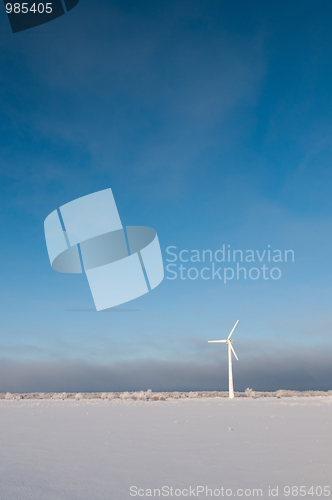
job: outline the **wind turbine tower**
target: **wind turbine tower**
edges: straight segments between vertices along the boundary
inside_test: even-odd
[[[227,343],[228,347],[228,355],[229,377],[229,398],[232,399],[234,398],[233,380],[232,365],[232,352],[237,360],[239,359],[238,358],[232,345],[234,341],[230,339],[230,338],[236,327],[239,321],[240,320],[237,320],[227,339],[225,340],[221,340],[207,341],[210,343]]]

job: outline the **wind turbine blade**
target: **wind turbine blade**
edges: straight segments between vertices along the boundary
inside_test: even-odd
[[[232,345],[230,345],[231,349],[232,350],[234,355],[237,360],[238,360],[238,358]]]
[[[228,337],[229,340],[233,332],[239,321],[238,319],[235,324]]]
[[[228,341],[226,340],[215,340],[211,341],[208,341],[208,343],[224,343]]]

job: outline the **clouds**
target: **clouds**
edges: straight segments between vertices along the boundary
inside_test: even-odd
[[[178,362],[146,360],[114,363],[110,365],[98,365],[85,362],[44,362],[18,363],[2,359],[0,365],[0,392],[68,392],[131,391],[152,389],[153,391],[228,390],[228,376],[226,358],[223,363]],[[295,351],[289,352],[285,349],[279,357],[272,356],[244,358],[233,366],[235,390],[243,391],[248,387],[263,391],[272,391],[280,389],[299,390],[331,390],[332,369],[330,361],[331,349],[319,352],[311,349],[296,355]]]
[[[80,6],[68,22],[64,17],[62,21],[65,30],[60,37],[58,31],[45,35],[40,28],[39,36],[16,39],[11,51],[21,60],[22,78],[16,67],[7,67],[8,81],[15,80],[15,92],[5,85],[3,92],[7,97],[6,113],[17,115],[16,132],[23,133],[22,127],[29,121],[29,131],[39,143],[38,148],[33,148],[34,168],[30,173],[32,182],[43,180],[46,185],[52,180],[65,184],[70,178],[81,183],[78,171],[87,177],[107,175],[121,180],[124,166],[144,189],[142,180],[151,184],[151,175],[156,184],[168,182],[170,196],[172,191],[172,175],[184,187],[195,159],[209,147],[229,147],[229,141],[242,130],[243,116],[234,121],[234,109],[242,110],[256,102],[263,75],[262,37],[252,36],[244,40],[222,28],[211,20],[209,8],[199,9],[203,19],[192,13],[198,8],[185,1],[180,9],[167,5],[154,13],[149,11],[139,14],[134,7],[125,10],[124,5],[100,3],[98,11],[91,13],[89,6]],[[61,162],[71,162],[70,169],[61,167]],[[41,153],[48,164],[39,165]],[[48,43],[39,43],[46,38]],[[81,159],[79,149],[84,153]]]

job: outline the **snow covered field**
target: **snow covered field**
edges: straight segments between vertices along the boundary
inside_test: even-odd
[[[134,498],[159,498],[176,498],[215,498],[231,496],[270,498],[332,498],[332,396],[317,397],[245,398],[201,398],[171,399],[164,401],[144,401],[129,399],[42,399],[0,400],[0,497],[4,500],[123,500]]]

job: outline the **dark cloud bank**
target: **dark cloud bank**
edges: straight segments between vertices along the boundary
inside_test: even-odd
[[[151,389],[155,391],[190,391],[227,390],[228,386],[227,366],[213,364],[209,365],[190,362],[185,363],[161,361],[144,361],[122,362],[108,366],[69,361],[49,363],[32,362],[28,363],[17,363],[3,359],[0,364],[0,392],[22,393],[27,392],[76,392],[135,391]],[[326,391],[332,389],[332,364],[327,355],[323,355],[319,358],[315,356],[296,359],[288,357],[283,359],[269,358],[258,358],[242,361],[234,365],[234,388],[238,391],[243,391],[248,387],[252,388],[257,391],[275,391],[279,389],[298,390],[321,390]]]

